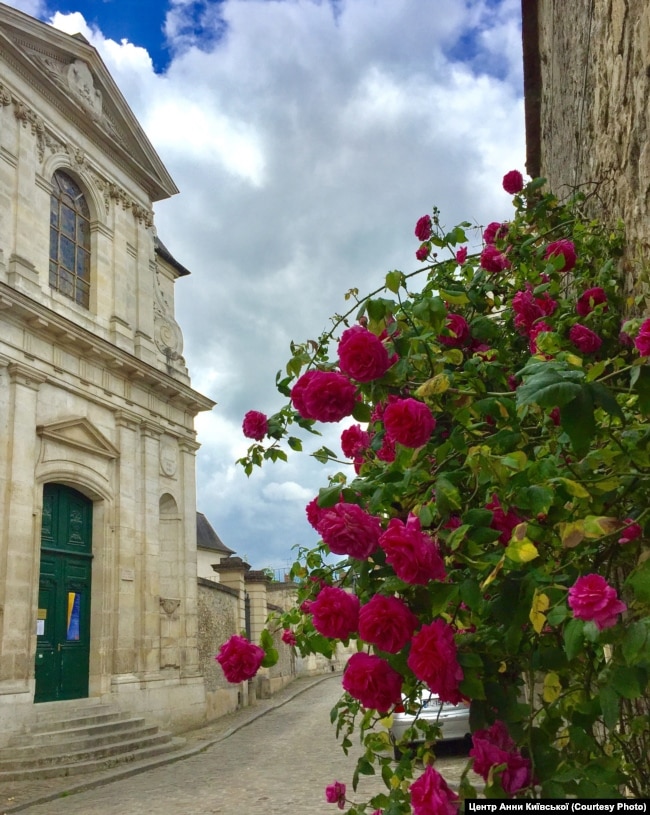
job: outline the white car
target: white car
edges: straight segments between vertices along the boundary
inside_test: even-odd
[[[470,732],[469,714],[470,710],[469,703],[462,702],[456,705],[446,702],[441,702],[436,694],[424,690],[413,704],[404,699],[401,705],[396,706],[393,713],[393,719],[390,731],[394,747],[396,760],[401,756],[400,741],[403,747],[407,744],[415,744],[424,740],[422,731],[414,727],[416,721],[425,721],[431,724],[437,724],[441,729],[440,741],[447,741],[464,739],[469,736]]]

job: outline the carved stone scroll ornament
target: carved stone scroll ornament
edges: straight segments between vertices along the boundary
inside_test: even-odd
[[[181,603],[181,599],[166,598],[160,597],[159,600],[161,609],[170,617],[174,614],[179,607]]]

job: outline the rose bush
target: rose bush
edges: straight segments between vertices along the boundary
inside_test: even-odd
[[[357,426],[341,439],[346,466],[325,446],[311,453],[336,468],[306,513],[322,539],[315,547],[300,549],[292,573],[298,583],[296,607],[280,616],[279,625],[294,632],[301,653],[333,654],[340,639],[357,646],[343,673],[344,694],[332,714],[346,752],[356,731],[363,747],[351,780],[356,790],[359,775],[379,771],[387,789],[369,802],[346,802],[349,814],[450,812],[456,799],[432,765],[440,729],[420,721],[421,745],[399,744],[402,757],[396,764],[382,716],[405,696],[412,704],[427,687],[450,701],[469,701],[473,746],[458,798],[476,797],[475,776],[483,778],[487,797],[587,797],[650,796],[648,693],[650,666],[650,504],[650,320],[629,311],[642,300],[624,299],[618,264],[622,243],[621,230],[603,226],[584,215],[584,195],[560,204],[539,179],[520,184],[517,173],[507,173],[503,185],[513,196],[513,217],[471,234],[468,222],[446,230],[437,209],[417,221],[416,236],[428,265],[409,274],[391,270],[377,291],[355,302],[321,338],[290,347],[292,355],[276,387],[289,402],[270,418],[265,443],[255,442],[241,462],[247,473],[263,463],[302,449],[303,441],[290,430],[313,431],[316,423],[352,415]],[[352,336],[369,340],[381,361],[367,381],[341,357],[338,338],[358,325]]]

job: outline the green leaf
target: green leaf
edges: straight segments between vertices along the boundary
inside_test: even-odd
[[[295,437],[289,437],[287,441],[291,449],[295,451],[302,451],[303,447],[302,442],[299,438]]]
[[[575,454],[580,458],[584,457],[589,451],[596,432],[596,424],[594,414],[594,406],[592,396],[587,387],[579,389],[573,399],[562,406],[560,413],[560,421],[563,429],[569,437]]]
[[[648,663],[650,660],[649,639],[650,633],[648,621],[640,621],[632,623],[627,629],[621,647],[623,657],[627,665],[634,665],[640,662]]]
[[[386,287],[387,288],[394,293],[398,293],[400,286],[404,285],[405,277],[401,271],[396,270],[386,273],[385,283]]]
[[[436,502],[439,510],[444,517],[454,511],[461,509],[462,505],[461,499],[459,491],[449,480],[442,476],[437,479],[435,488]]]
[[[646,559],[626,580],[626,585],[631,587],[635,597],[639,602],[650,605],[650,559]]]
[[[582,621],[574,618],[565,626],[564,633],[564,649],[569,661],[573,659],[579,654],[583,647],[583,640],[584,626]]]
[[[650,415],[650,366],[644,365],[634,369],[631,374],[635,374],[638,369],[638,375],[634,376],[632,380],[634,391],[638,394],[639,402],[639,407],[644,415]]]
[[[578,396],[584,388],[580,381],[584,379],[584,373],[580,371],[567,370],[561,371],[549,367],[531,376],[527,376],[523,384],[518,387],[516,393],[518,406],[533,404],[546,408],[562,407]]]
[[[607,685],[599,689],[599,700],[604,722],[607,728],[611,730],[617,726],[619,717],[619,697],[613,687]]]
[[[646,673],[637,668],[621,665],[617,665],[612,668],[610,676],[610,683],[619,696],[628,699],[635,699],[641,695],[643,686],[645,685],[643,673]]]
[[[450,289],[442,290],[439,292],[442,299],[447,302],[454,305],[465,305],[470,302],[465,291],[461,289],[456,289],[454,290]]]
[[[353,410],[352,415],[357,421],[362,423],[366,423],[370,421],[372,412],[370,406],[364,402],[360,401],[357,401],[354,406]]]

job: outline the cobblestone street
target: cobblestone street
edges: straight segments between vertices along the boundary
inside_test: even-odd
[[[325,785],[337,780],[347,783],[349,793],[360,801],[383,789],[382,780],[376,777],[363,777],[356,796],[351,791],[351,777],[355,763],[355,757],[346,757],[337,742],[334,727],[330,725],[329,712],[341,694],[340,676],[336,675],[309,687],[282,706],[276,707],[197,755],[92,789],[23,809],[33,815],[213,815],[333,815],[336,807],[324,800]],[[452,784],[456,783],[467,760],[461,753],[440,759],[439,768]]]

